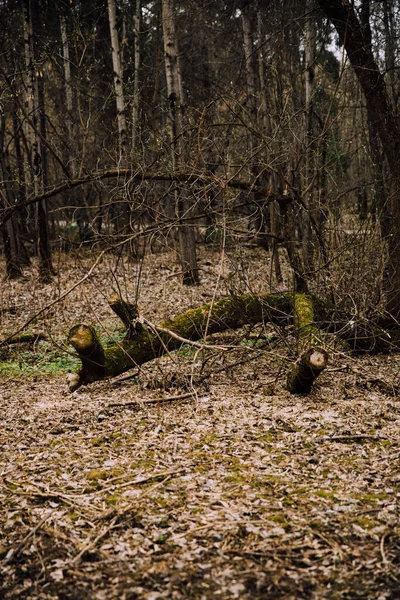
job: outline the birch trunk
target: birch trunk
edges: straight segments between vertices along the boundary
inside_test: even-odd
[[[175,22],[175,11],[174,0],[162,0],[162,17],[164,41],[164,52],[169,110],[169,125],[171,140],[172,166],[174,170],[178,167],[183,167],[185,163],[185,147],[183,129],[184,101],[182,79]],[[194,285],[199,282],[199,278],[195,242],[195,232],[190,220],[193,210],[192,204],[183,191],[175,193],[175,202],[178,225],[178,234],[180,254],[180,259],[182,267],[184,285]]]
[[[142,18],[142,0],[136,0],[136,5],[134,27],[134,83],[132,103],[132,154],[134,155],[140,140],[140,80],[141,58],[141,40]]]
[[[112,53],[114,88],[116,100],[118,133],[119,137],[119,162],[121,166],[125,166],[126,160],[126,112],[123,88],[123,71],[121,61],[119,40],[116,19],[116,11],[115,0],[108,0],[108,10],[110,33]]]
[[[70,155],[68,161],[72,177],[76,178],[78,173],[75,154],[76,144],[76,131],[75,122],[73,116],[73,92],[71,74],[71,67],[68,35],[66,17],[61,14],[59,18],[60,22],[60,26],[62,46],[64,77],[65,95],[67,115],[67,127]]]
[[[307,14],[305,24],[305,129],[304,133],[305,147],[305,168],[304,189],[307,191],[304,199],[309,212],[304,212],[303,217],[303,253],[305,268],[310,271],[313,269],[314,257],[314,250],[310,216],[316,217],[316,202],[314,185],[315,173],[315,146],[313,138],[314,136],[314,90],[316,47],[316,27],[314,14],[315,4],[314,0],[306,0],[306,10]]]

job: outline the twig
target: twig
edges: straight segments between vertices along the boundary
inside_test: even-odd
[[[174,475],[184,470],[185,469],[175,469],[157,473],[156,473],[140,479],[130,480],[121,484],[114,485],[108,485],[104,487],[89,493],[85,494],[78,494],[74,497],[86,497],[94,495],[105,492],[118,487],[118,489],[130,486],[137,486],[145,484],[153,480],[168,476]]]
[[[328,436],[324,436],[326,440],[337,442],[341,442],[345,443],[352,442],[356,442],[365,440],[368,441],[379,441],[386,440],[389,438],[382,436],[371,435],[365,434],[349,434],[351,435]]]
[[[226,350],[232,348],[231,346],[223,346],[207,344],[202,343],[190,340],[181,336],[177,334],[171,330],[154,324],[147,319],[142,317],[144,323],[150,327],[154,332],[164,333],[177,340],[185,344],[191,345],[198,348],[203,349],[207,348],[210,349]]]
[[[112,530],[115,525],[118,518],[117,514],[112,521],[111,524],[106,527],[91,541],[87,543],[75,557],[71,560],[71,564],[75,564],[78,563],[84,554],[96,546],[97,542],[107,535],[111,529]]]
[[[103,528],[99,534],[91,541],[86,544],[76,556],[72,559],[71,563],[74,564],[78,563],[84,554],[96,546],[99,540],[103,538],[113,529],[122,525],[119,519],[132,509],[133,505],[130,504],[122,510],[112,509],[112,512],[102,515],[100,519],[108,518],[112,513],[117,512],[108,526]],[[176,472],[169,472],[167,476],[160,482],[153,486],[149,490],[145,490],[141,495],[140,498],[142,498],[171,479],[172,474]]]
[[[382,536],[380,542],[380,551],[382,558],[382,562],[386,565],[388,564],[388,560],[386,556],[384,548],[385,540],[388,535],[386,531]]]
[[[27,326],[44,313],[67,296],[78,287],[91,276],[94,270],[106,252],[104,249],[98,256],[91,267],[83,277],[79,281],[74,284],[65,292],[52,301],[47,305],[38,311],[25,322],[19,329],[9,336],[0,342],[0,346],[7,344],[9,341],[11,339],[23,331]]]
[[[141,401],[140,400],[136,401],[127,402],[119,403],[112,403],[108,404],[106,408],[113,407],[121,407],[138,406],[150,404],[156,404],[181,400],[194,396],[196,394],[193,392],[188,392],[183,394],[172,396],[158,398],[154,398]]]

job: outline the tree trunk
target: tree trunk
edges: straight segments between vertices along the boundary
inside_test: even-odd
[[[136,4],[134,26],[134,84],[132,102],[132,155],[134,155],[138,146],[140,139],[140,81],[141,59],[141,41],[142,19],[142,0],[136,0]]]
[[[20,261],[18,242],[15,232],[16,224],[16,215],[9,221],[2,225],[2,232],[4,252],[6,267],[6,275],[8,279],[14,279],[19,277],[22,273]],[[11,188],[11,178],[8,158],[8,154],[5,136],[6,124],[1,105],[0,108],[0,172],[2,176],[4,193],[0,194],[0,208],[6,208],[15,203],[13,192]]]
[[[262,42],[263,37],[262,18],[261,13],[258,9],[257,14],[257,34],[259,47],[258,50],[258,64],[259,86],[259,97],[263,127],[263,132],[266,141],[270,135],[270,126],[269,117],[267,88],[265,78],[265,68],[264,45]],[[271,243],[271,247],[272,261],[276,280],[279,284],[283,281],[279,255],[277,238],[279,237],[279,208],[276,202],[272,202],[269,207],[270,229],[272,234]],[[266,162],[269,163],[269,157],[266,155]],[[272,174],[270,179],[273,180]]]
[[[64,80],[67,117],[67,121],[66,125],[68,134],[68,142],[69,150],[68,163],[73,178],[77,177],[77,163],[75,154],[76,148],[76,131],[75,120],[73,114],[73,93],[71,73],[71,66],[68,34],[67,23],[65,15],[61,14],[59,18],[60,20],[60,26],[62,46],[63,58]]]
[[[28,103],[28,114],[31,115],[33,126],[29,128],[29,135],[31,156],[29,161],[32,172],[33,185],[36,196],[44,192],[47,173],[47,161],[44,141],[46,137],[43,73],[37,67],[39,52],[38,47],[41,31],[40,8],[36,0],[23,0],[24,23],[25,59],[27,81]],[[41,282],[46,283],[50,282],[54,273],[52,262],[48,228],[47,205],[45,200],[40,200],[37,205],[36,216],[36,229],[39,264],[39,273]]]
[[[185,163],[185,154],[183,124],[184,104],[182,81],[175,21],[175,11],[174,0],[162,0],[162,17],[164,41],[164,50],[169,110],[169,125],[171,140],[172,164],[174,170],[179,166],[183,167]],[[178,224],[178,231],[180,258],[183,274],[183,285],[194,285],[199,282],[199,278],[195,242],[195,233],[193,225],[191,226],[190,219],[193,209],[191,200],[184,196],[181,190],[175,193],[175,202]]]
[[[303,258],[307,271],[314,271],[314,243],[310,217],[316,215],[315,182],[315,166],[314,117],[315,62],[316,56],[316,26],[314,12],[315,4],[314,0],[306,0],[306,9],[307,13],[305,25],[305,127],[304,135],[305,145],[305,173],[303,190],[305,190],[304,203],[308,210],[303,212],[303,229],[302,233],[303,253]]]
[[[110,33],[112,52],[113,73],[114,81],[114,88],[116,100],[118,130],[119,138],[119,159],[118,161],[121,166],[126,166],[126,129],[125,102],[123,88],[123,67],[121,63],[120,47],[116,19],[116,9],[115,0],[108,0],[108,9]]]
[[[17,199],[16,204],[23,206],[26,199],[26,178],[23,153],[21,147],[21,132],[23,131],[21,127],[21,122],[19,118],[19,104],[14,96],[13,128],[13,132],[15,153],[16,165],[18,176],[18,191],[16,194]],[[28,233],[27,218],[27,210],[23,207],[16,215],[17,230],[18,236],[17,245],[18,243],[18,261],[21,267],[25,267],[30,266],[30,257],[25,245],[23,237]]]

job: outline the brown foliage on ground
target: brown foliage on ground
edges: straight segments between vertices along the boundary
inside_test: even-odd
[[[179,352],[144,366],[129,379],[98,382],[69,395],[63,374],[18,377],[0,373],[1,428],[0,433],[0,589],[2,598],[186,599],[237,598],[396,598],[400,584],[399,463],[400,404],[397,397],[399,356],[352,357],[327,337],[332,361],[308,397],[293,397],[284,388],[286,370],[294,359],[292,340],[265,326],[221,335],[212,341],[229,349],[205,350],[184,346]],[[219,254],[201,252],[202,285],[194,289],[182,288],[172,255],[150,256],[142,265],[139,300],[144,316],[155,322],[174,315],[232,291],[266,291],[270,268],[265,252],[253,250],[221,260]],[[31,323],[30,330],[46,332],[48,344],[63,347],[69,327],[80,320],[96,324],[102,334],[114,335],[120,325],[108,310],[106,299],[114,289],[133,301],[140,265],[107,254],[89,279]],[[3,285],[0,292],[0,307],[19,309],[1,312],[2,339],[16,331],[31,317],[76,283],[90,268],[90,257],[60,257],[59,276],[51,285],[39,286],[35,269],[24,280]],[[162,401],[180,395],[187,395],[179,401]]]

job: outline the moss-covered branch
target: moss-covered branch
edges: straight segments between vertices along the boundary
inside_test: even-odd
[[[82,360],[82,367],[77,376],[70,378],[70,389],[76,389],[81,385],[103,378],[115,376],[160,356],[166,352],[179,348],[182,342],[163,331],[153,332],[142,326],[135,334],[108,348],[103,348],[99,339],[92,327],[80,324],[71,329],[68,339]],[[266,320],[282,325],[289,322],[291,311],[291,294],[257,296],[251,295],[231,296],[220,300],[211,305],[206,305],[186,312],[174,318],[161,323],[160,328],[177,334],[181,337],[191,340],[201,339],[205,333],[211,334]]]
[[[238,328],[244,325],[268,321],[280,326],[294,323],[299,342],[299,360],[295,366],[304,369],[299,373],[294,370],[288,377],[288,388],[297,393],[301,393],[295,381],[315,379],[325,367],[327,362],[327,353],[320,345],[319,329],[335,332],[350,343],[351,349],[359,351],[396,351],[400,349],[400,333],[387,331],[367,322],[356,322],[341,311],[317,298],[304,294],[283,293],[277,294],[231,296],[186,312],[174,318],[160,323],[156,331],[138,322],[136,305],[123,302],[117,295],[110,299],[110,305],[119,316],[128,330],[124,340],[104,349],[93,327],[81,324],[71,329],[69,339],[82,361],[82,367],[78,374],[70,376],[70,390],[105,377],[112,377],[159,357],[168,351],[172,351],[180,347],[182,338],[194,341],[203,338],[206,333],[211,334]],[[305,382],[305,389],[311,384]],[[307,369],[313,373],[307,375]]]
[[[311,390],[313,383],[326,367],[328,362],[328,354],[324,348],[320,347],[320,341],[319,328],[315,319],[314,302],[312,297],[307,294],[294,294],[293,303],[293,307],[295,330],[298,342],[298,348],[299,358],[293,367],[289,372],[287,378],[287,390],[294,394],[308,394]]]

